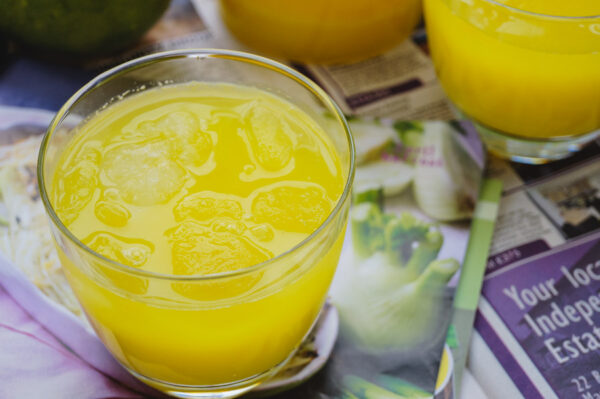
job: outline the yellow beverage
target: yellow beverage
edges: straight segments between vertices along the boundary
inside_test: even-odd
[[[281,364],[301,342],[319,312],[335,269],[343,238],[343,218],[328,226],[303,248],[282,256],[320,227],[340,200],[347,177],[335,147],[317,122],[298,107],[284,99],[255,88],[223,83],[188,83],[147,90],[118,101],[80,125],[57,162],[49,189],[51,204],[70,232],[97,253],[124,266],[116,266],[81,251],[76,257],[59,242],[60,253],[68,278],[100,338],[121,363],[145,378],[145,382],[201,386],[225,384],[254,377]],[[280,255],[273,263],[247,269]]]
[[[506,7],[490,0],[425,0],[424,5],[430,48],[440,81],[451,100],[467,115],[483,125],[515,136],[533,139],[544,139],[583,135],[600,128],[600,7],[598,0],[500,0]]]
[[[354,61],[379,54],[399,43],[409,35],[419,20],[421,12],[421,0],[387,0],[383,1],[361,0],[293,0],[289,1],[267,0],[221,0],[221,13],[225,23],[238,39],[252,47],[270,54],[298,61],[322,62],[327,63]]]

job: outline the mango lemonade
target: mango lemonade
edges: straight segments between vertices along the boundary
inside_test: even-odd
[[[430,49],[440,81],[450,99],[467,115],[483,125],[511,135],[532,139],[544,139],[584,135],[600,128],[600,2],[596,0],[478,0],[424,0],[424,6]]]
[[[225,384],[254,377],[283,363],[300,343],[317,316],[335,270],[343,239],[344,220],[326,226],[316,237],[315,244],[298,253],[286,253],[318,229],[335,208],[348,178],[335,147],[317,122],[298,107],[284,99],[255,88],[229,84],[196,82],[146,90],[110,105],[79,126],[73,139],[67,144],[54,171],[49,197],[59,218],[79,241],[110,261],[103,262],[83,255],[76,264],[59,243],[59,252],[68,277],[98,335],[117,359],[133,372],[153,381],[192,386]]]

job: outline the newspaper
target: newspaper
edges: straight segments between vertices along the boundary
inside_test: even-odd
[[[437,79],[430,59],[411,41],[407,40],[393,50],[373,58],[352,64],[325,66],[310,65],[306,67],[307,74],[329,91],[347,115],[364,115],[402,119],[452,119],[452,114],[448,102]]]
[[[499,189],[497,182],[487,179],[482,182],[479,202],[477,198],[479,183],[471,187],[475,194],[470,203],[477,206],[461,221],[442,225],[444,244],[435,255],[441,259],[453,258],[462,266],[450,276],[443,290],[434,292],[436,301],[431,308],[423,309],[410,321],[405,316],[405,330],[425,319],[435,307],[438,320],[420,323],[424,330],[434,330],[436,334],[421,333],[426,342],[408,339],[389,353],[394,356],[375,355],[364,348],[364,342],[357,344],[368,333],[355,333],[362,328],[345,320],[348,312],[340,311],[340,337],[332,348],[331,334],[316,334],[315,342],[327,341],[327,345],[315,348],[309,344],[307,353],[315,352],[317,361],[300,362],[295,374],[290,373],[266,388],[274,388],[266,393],[287,389],[305,380],[324,367],[317,375],[293,391],[280,394],[281,398],[367,397],[363,390],[369,387],[371,395],[378,393],[388,398],[400,397],[410,391],[414,397],[432,397],[448,399],[457,396],[469,341],[481,277],[495,219]],[[347,114],[361,117],[352,121],[355,133],[367,127],[366,144],[357,146],[358,155],[367,170],[371,163],[393,163],[414,169],[419,157],[443,170],[446,166],[435,145],[424,146],[409,144],[411,135],[430,135],[442,126],[446,136],[453,136],[451,147],[478,166],[468,169],[470,173],[480,174],[483,163],[481,145],[470,126],[436,122],[406,122],[413,120],[447,120],[452,118],[448,102],[435,78],[434,67],[424,51],[422,31],[384,55],[353,64],[331,66],[293,65],[323,86]],[[0,103],[5,105],[34,106],[56,110],[74,90],[99,71],[134,57],[158,51],[189,47],[219,47],[250,51],[229,35],[218,17],[218,2],[214,0],[195,1],[196,13],[189,0],[175,0],[161,22],[133,49],[119,55],[87,62],[78,69],[71,67],[58,68],[32,64],[22,72],[13,69],[23,64],[9,65],[9,74],[27,73],[32,76],[59,75],[63,79],[53,79],[53,89],[43,86],[21,92],[9,84],[0,86]],[[381,213],[386,212],[399,218],[407,209],[423,223],[433,226],[440,222],[428,215],[418,203],[412,177],[401,184],[397,182],[382,182],[377,190],[401,189],[393,195],[385,194],[374,203]],[[348,259],[355,258],[349,237],[342,258],[342,267],[365,268]],[[332,289],[334,303],[344,296],[338,278]],[[328,310],[323,322],[318,324],[328,330],[336,317]],[[373,131],[379,131],[381,140],[373,142]],[[421,302],[431,304],[433,299],[423,296]],[[401,302],[397,307],[406,307],[408,302]],[[447,337],[449,351],[443,348]],[[377,273],[373,272],[373,281],[377,281]],[[38,95],[46,90],[48,97]],[[436,380],[441,365],[440,378]]]
[[[476,324],[476,333],[471,351],[470,368],[491,398],[573,398],[590,399],[600,397],[600,300],[600,172],[600,143],[596,142],[570,158],[541,166],[520,165],[494,159],[487,173],[502,179],[505,186],[485,276]]]

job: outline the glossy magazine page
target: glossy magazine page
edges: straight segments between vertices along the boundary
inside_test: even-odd
[[[330,360],[315,378],[280,397],[383,398],[452,398],[455,393],[453,375],[455,365],[462,371],[477,298],[470,290],[478,292],[494,222],[499,191],[498,181],[481,181],[483,159],[479,140],[469,126],[443,122],[399,122],[353,119],[349,122],[356,138],[359,158],[347,238],[331,293],[331,301],[337,309],[339,317],[339,333]],[[462,297],[455,301],[458,286],[462,286]],[[449,342],[453,349],[445,344],[451,322]]]
[[[454,358],[460,359],[467,346],[471,323],[468,318],[456,318],[463,301],[454,301],[458,286],[466,293],[476,284],[481,255],[485,259],[495,212],[494,183],[481,179],[483,160],[480,142],[468,125],[443,122],[398,122],[354,118],[349,122],[356,138],[359,162],[345,244],[328,303],[314,329],[295,357],[280,374],[256,390],[264,394],[276,394],[282,390],[281,397],[417,398],[430,397],[436,392],[444,398],[451,398],[454,391],[452,374],[463,367]],[[3,285],[13,298],[48,330],[74,352],[97,369],[135,390],[141,389],[110,357],[90,328],[65,278],[53,248],[48,223],[35,186],[35,164],[40,138],[51,116],[48,112],[29,109],[2,108],[2,145],[0,155],[0,179],[2,222],[0,229],[0,252],[5,259],[0,264]],[[449,343],[453,351],[444,348],[451,320]]]

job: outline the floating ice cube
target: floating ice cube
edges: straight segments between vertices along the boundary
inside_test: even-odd
[[[242,206],[237,200],[211,197],[209,193],[197,193],[185,197],[178,203],[174,210],[174,216],[177,221],[182,221],[189,218],[195,219],[201,221],[205,221],[217,217],[227,217],[235,219],[242,219]]]
[[[153,251],[153,245],[149,242],[144,240],[121,237],[107,232],[96,232],[84,239],[83,243],[98,253],[110,259],[131,267],[140,267],[146,263]]]
[[[110,226],[117,227],[122,227],[126,225],[131,216],[130,211],[123,205],[117,202],[111,201],[98,201],[95,205],[94,211],[97,218],[102,222]]]
[[[150,141],[137,144],[130,143],[118,146],[106,153],[102,165],[107,177],[116,185],[122,197],[126,202],[136,205],[152,205],[166,202],[174,196],[182,187],[186,179],[186,171],[174,161],[164,143],[157,141]]]
[[[90,161],[82,161],[75,163],[74,161],[75,166],[58,179],[57,200],[56,208],[63,222],[67,225],[77,218],[78,214],[87,204],[92,198],[97,183],[98,165]]]
[[[272,256],[269,252],[252,244],[249,240],[231,232],[216,232],[196,222],[188,220],[171,229],[166,232],[172,247],[173,273],[185,275],[202,274],[209,274],[235,270],[263,262]]]
[[[284,168],[292,159],[294,144],[292,139],[293,133],[284,119],[276,112],[258,102],[256,102],[248,112],[246,118],[246,126],[245,133],[252,150],[256,162],[268,171],[277,171]]]
[[[166,140],[165,144],[182,165],[195,173],[203,173],[200,169],[207,161],[210,157],[214,145],[212,136],[207,130],[207,123],[203,120],[199,120],[193,113],[185,111],[176,111],[168,114],[155,121],[142,123],[138,130],[143,132],[148,137],[159,137]]]
[[[259,223],[267,223],[280,230],[306,233],[310,233],[317,229],[322,222],[326,219],[333,206],[332,201],[328,198],[325,190],[320,185],[312,184],[303,186],[297,185],[280,185],[265,191],[259,191],[252,203],[252,213],[254,220]]]

